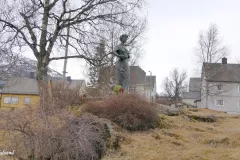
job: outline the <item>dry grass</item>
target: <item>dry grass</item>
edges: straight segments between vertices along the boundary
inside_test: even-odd
[[[165,116],[166,120],[171,123],[170,127],[163,129],[156,129],[148,132],[134,133],[122,133],[126,136],[126,141],[121,143],[121,148],[119,151],[107,154],[103,160],[239,160],[240,154],[240,116],[228,115],[224,113],[203,109],[192,110],[190,109],[184,111],[184,115],[177,116],[173,117]],[[218,121],[210,123],[193,120],[185,115],[203,116],[206,117],[211,116],[215,116]]]

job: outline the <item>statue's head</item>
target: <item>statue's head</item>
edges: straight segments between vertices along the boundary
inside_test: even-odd
[[[128,39],[128,35],[126,34],[124,34],[120,36],[120,40],[122,43],[126,43],[127,39]]]

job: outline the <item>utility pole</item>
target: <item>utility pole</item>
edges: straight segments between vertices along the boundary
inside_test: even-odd
[[[66,44],[65,57],[64,61],[63,74],[63,85],[65,83],[66,75],[67,71],[66,73],[67,66],[67,62],[68,50],[69,42],[70,28],[69,23],[71,22],[68,23],[67,32]],[[71,17],[71,13],[69,13],[69,20]]]
[[[149,86],[150,90],[150,102],[152,102],[152,84],[151,86],[152,82],[151,84],[152,80],[152,72],[150,71],[149,70],[150,74],[150,83],[149,81],[150,85],[150,88]]]

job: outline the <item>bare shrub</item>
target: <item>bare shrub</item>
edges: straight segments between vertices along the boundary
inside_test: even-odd
[[[71,89],[73,88],[65,87],[60,83],[53,87],[53,100],[55,105],[59,108],[63,108],[67,106],[74,106],[81,105],[82,103],[82,99],[79,94],[79,89],[77,88]]]
[[[20,160],[73,160],[96,160],[100,158],[105,151],[106,147],[106,139],[108,135],[103,124],[97,117],[84,115],[77,118],[66,110],[53,110],[47,114],[40,109],[35,109],[27,108],[23,110],[16,110],[9,112],[1,112],[0,115],[1,119],[0,126],[3,142],[1,148],[11,150],[15,150],[15,157]]]
[[[61,159],[82,160],[96,160],[101,158],[104,153],[106,149],[106,140],[108,136],[105,129],[103,124],[96,117],[87,115],[83,115],[82,117],[75,118],[66,124],[63,129],[62,129],[60,134],[62,138],[60,150],[63,150],[55,157],[61,157]]]
[[[188,117],[194,120],[202,122],[209,122],[210,123],[218,121],[217,120],[216,116],[212,115],[188,115]]]
[[[99,117],[108,119],[114,122],[124,128],[130,131],[142,131],[157,127],[158,126],[159,118],[156,108],[152,107],[153,106],[149,103],[145,101],[136,95],[120,94],[121,95],[108,97],[108,98],[101,102],[90,102],[85,105],[82,109],[83,112],[88,112],[93,114]]]
[[[50,89],[49,84],[45,83],[42,83],[40,89],[40,95],[41,99],[40,107],[44,112],[48,112],[53,110],[56,109],[63,109],[69,106],[80,106],[83,102],[83,97],[81,97],[79,93],[79,89],[77,88],[71,89],[73,88],[66,87],[61,83],[59,83],[55,84],[52,88],[52,90]]]
[[[56,133],[61,127],[64,123],[63,119],[64,119],[63,113],[61,118],[59,117],[60,113],[54,112],[55,116],[48,116],[53,114],[46,115],[41,113],[36,109],[26,108],[23,110],[16,110],[9,112],[1,112],[1,116],[0,116],[3,121],[1,121],[1,130],[4,131],[6,137],[8,141],[8,148],[16,151],[15,156],[19,159],[27,160],[28,159],[37,159],[41,157],[45,158],[50,157],[58,150],[59,142],[53,137],[57,137]]]

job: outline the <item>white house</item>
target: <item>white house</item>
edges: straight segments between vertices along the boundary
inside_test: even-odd
[[[228,64],[227,62],[227,58],[223,58],[221,63],[204,63],[202,69],[202,80],[201,87],[202,85],[201,96],[201,108],[207,108],[215,110],[222,111],[230,113],[240,113],[240,64]]]

